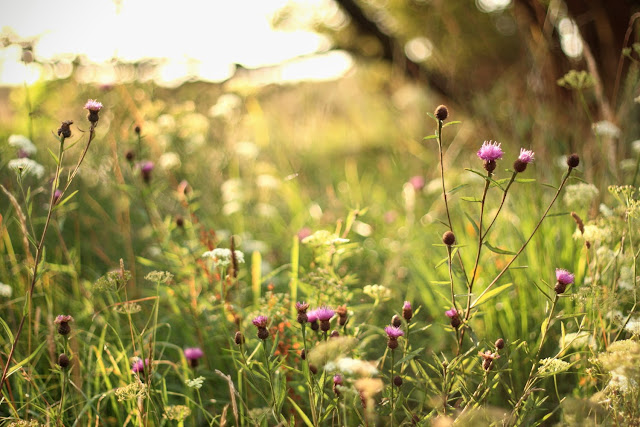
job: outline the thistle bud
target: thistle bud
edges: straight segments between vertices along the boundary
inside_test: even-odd
[[[243,335],[240,331],[235,332],[234,341],[237,345],[241,345],[244,344],[245,340],[244,336]]]
[[[392,321],[391,324],[395,327],[399,327],[402,325],[402,321],[400,317],[401,316],[395,315],[392,317]]]
[[[434,114],[438,120],[443,121],[447,119],[448,115],[448,108],[444,105],[439,105],[436,109]]]
[[[61,353],[58,358],[58,360],[57,364],[63,369],[67,369],[70,365],[70,360],[68,356],[66,354],[62,353]]]
[[[451,246],[455,244],[455,236],[453,232],[451,231],[447,231],[443,234],[442,239],[443,243],[448,246]]]
[[[496,349],[500,350],[504,348],[505,344],[505,342],[503,338],[498,338],[500,339],[497,339],[494,345],[495,345]]]
[[[576,168],[579,164],[580,161],[579,156],[578,154],[574,153],[570,155],[569,155],[567,159],[567,164],[572,170],[572,168]]]
[[[393,379],[393,384],[397,387],[401,387],[403,383],[403,381],[401,377],[399,376],[395,376]]]

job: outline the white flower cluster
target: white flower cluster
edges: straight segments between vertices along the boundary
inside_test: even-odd
[[[200,377],[193,379],[187,379],[185,383],[188,387],[192,388],[199,389],[201,388],[205,379],[204,377],[200,376]]]
[[[549,376],[558,374],[568,370],[571,365],[567,362],[560,359],[552,358],[546,358],[539,361],[541,366],[538,369],[538,373],[543,376]]]
[[[391,290],[385,286],[374,284],[376,285],[368,285],[364,286],[363,291],[364,293],[374,299],[383,301],[389,299],[391,296]]]
[[[566,187],[563,199],[566,205],[571,206],[578,206],[587,207],[597,195],[598,197],[599,191],[593,184],[579,183],[578,184],[570,185]]]
[[[202,258],[213,258],[214,267],[218,268],[225,267],[229,266],[232,261],[232,257],[231,250],[226,248],[217,248],[210,251],[203,253]],[[238,250],[235,250],[235,256],[238,263],[244,263],[244,253]]]
[[[3,283],[0,282],[0,296],[7,298],[10,298],[12,295],[12,287]]]
[[[45,171],[44,167],[35,161],[29,158],[19,158],[10,160],[7,165],[11,169],[15,170],[17,174],[21,175],[24,174],[29,174],[35,176],[36,178],[40,178],[44,175]]]
[[[337,371],[348,375],[371,376],[377,375],[378,371],[375,365],[376,363],[345,357],[329,363],[325,364],[325,370],[329,372],[333,372]]]
[[[30,156],[37,153],[37,147],[26,137],[22,135],[11,135],[8,139],[8,144],[13,147],[17,149]]]

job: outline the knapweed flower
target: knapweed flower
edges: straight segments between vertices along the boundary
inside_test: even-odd
[[[140,164],[140,166],[141,174],[145,183],[149,183],[151,178],[151,174],[154,168],[154,163],[150,161],[146,161]]]
[[[307,320],[310,324],[311,325],[311,329],[315,331],[319,330],[319,326],[317,313],[317,309],[311,311],[307,313]]]
[[[484,168],[490,173],[494,171],[496,167],[496,160],[502,159],[503,153],[500,143],[491,141],[484,141],[483,146],[477,151],[477,156],[484,161]]]
[[[404,301],[403,308],[403,315],[404,319],[408,322],[410,322],[412,317],[413,317],[413,313],[411,303],[408,301]]]
[[[387,335],[388,339],[388,343],[387,344],[388,348],[392,349],[393,350],[398,347],[398,343],[397,340],[399,337],[404,335],[404,331],[397,327],[391,325],[384,328],[385,331]]]
[[[269,333],[267,329],[266,328],[268,322],[268,318],[267,317],[263,315],[259,315],[252,320],[253,325],[257,327],[258,328],[258,332],[257,334],[259,339],[265,340],[269,337]]]
[[[333,378],[333,389],[334,393],[336,396],[340,396],[339,386],[342,386],[343,382],[342,376],[340,375],[335,375]]]
[[[335,315],[335,311],[328,307],[324,306],[315,310],[317,318],[320,322],[320,328],[324,333],[330,329],[330,319]]]
[[[556,269],[556,276],[557,282],[554,288],[557,294],[561,294],[565,292],[566,286],[574,282],[574,275],[568,271],[564,269]]]
[[[496,353],[491,352],[490,350],[486,350],[483,354],[483,352],[478,352],[479,355],[483,360],[482,366],[485,371],[487,371],[491,369],[493,362],[494,359],[501,358],[499,357],[501,356]]]
[[[58,202],[62,195],[62,191],[60,189],[56,189],[54,192],[53,198],[53,202],[54,206]]]
[[[191,367],[194,368],[198,366],[198,359],[202,358],[204,354],[203,350],[197,347],[193,347],[191,348],[186,348],[184,351],[185,358],[187,359]]]
[[[456,329],[460,326],[461,322],[458,311],[454,308],[450,308],[452,309],[445,311],[445,315],[451,319],[451,326]]]
[[[103,108],[103,104],[97,100],[89,99],[83,107],[89,111],[88,120],[92,123],[93,127],[98,122],[99,118],[99,111]]]
[[[133,362],[132,367],[132,372],[135,373],[144,373],[144,370],[145,366],[149,366],[149,360],[148,358],[143,361],[143,360],[138,358]]]
[[[63,138],[70,138],[72,134],[70,127],[73,123],[73,121],[71,120],[62,121],[60,127],[57,131],[57,135]]]
[[[54,321],[54,323],[58,325],[58,333],[61,335],[67,335],[70,333],[71,329],[69,323],[74,321],[74,318],[70,315],[58,315]]]
[[[528,150],[521,148],[519,157],[514,163],[514,170],[519,173],[524,172],[528,164],[534,161],[534,151]]]
[[[295,306],[298,313],[297,316],[297,321],[301,324],[305,324],[308,320],[307,309],[308,311],[309,305],[309,304],[305,302],[296,302]]]
[[[338,322],[340,326],[344,326],[347,322],[348,318],[348,312],[347,307],[346,305],[342,305],[336,308],[336,313],[339,317]]]

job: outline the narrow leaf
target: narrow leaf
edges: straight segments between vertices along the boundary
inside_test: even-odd
[[[485,240],[484,244],[489,250],[493,252],[498,254],[509,255],[514,255],[517,253],[515,252],[514,252],[499,248],[493,246],[486,241]]]
[[[505,290],[513,285],[513,283],[507,283],[509,284],[502,285],[489,291],[474,301],[471,306],[472,308],[480,304],[485,302],[501,293]]]

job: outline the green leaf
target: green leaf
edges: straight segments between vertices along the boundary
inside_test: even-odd
[[[463,122],[460,121],[453,121],[449,122],[443,125],[442,128],[449,127],[447,126],[459,124]]]
[[[465,215],[472,225],[476,233],[476,235],[480,235],[478,226],[468,213],[464,212]]]
[[[471,306],[472,308],[476,306],[485,302],[501,293],[505,290],[513,285],[513,283],[509,283],[504,285],[503,285],[493,289],[487,292],[474,301]]]
[[[52,157],[57,165],[59,164],[59,159],[57,155],[49,148],[47,148],[47,149],[49,153]]]
[[[306,414],[297,404],[291,397],[287,396],[287,398],[296,411],[297,411],[301,418],[305,423],[308,427],[314,427],[313,424]]]
[[[405,362],[410,360],[414,358],[420,353],[424,351],[424,347],[422,347],[418,349],[411,352],[404,357],[399,360],[395,363],[395,366],[398,366],[404,364]]]
[[[68,202],[71,198],[75,196],[76,193],[78,193],[78,190],[75,191],[63,200],[61,202],[57,203],[54,209],[57,209],[61,207]]]
[[[515,180],[515,182],[522,183],[529,183],[537,181],[535,180],[537,179],[529,178],[519,178]]]
[[[7,378],[9,377],[27,363],[35,357],[44,346],[46,343],[46,341],[43,341],[34,351],[34,352],[25,359],[21,361],[10,369],[7,374]]]
[[[473,202],[480,203],[482,202],[482,199],[481,199],[474,197],[462,197],[461,200],[469,202]]]
[[[423,140],[436,139],[437,137],[437,135],[433,134],[435,135],[430,135],[423,138]]]
[[[447,257],[443,259],[438,262],[434,267],[434,269],[436,269],[440,267],[440,266],[444,264],[448,261],[448,257]]]
[[[14,337],[11,330],[8,325],[2,317],[0,317],[0,323],[4,329],[9,339],[6,341],[9,343],[13,343],[14,339]]]
[[[568,212],[559,212],[557,213],[548,214],[546,217],[548,218],[551,217],[561,216],[565,216],[571,214]]]
[[[509,255],[514,255],[517,253],[515,252],[514,252],[499,248],[493,246],[486,241],[485,240],[484,244],[489,250],[493,252],[498,254]]]
[[[453,194],[457,191],[469,185],[470,184],[462,184],[455,187],[448,191],[446,192],[449,194]]]

